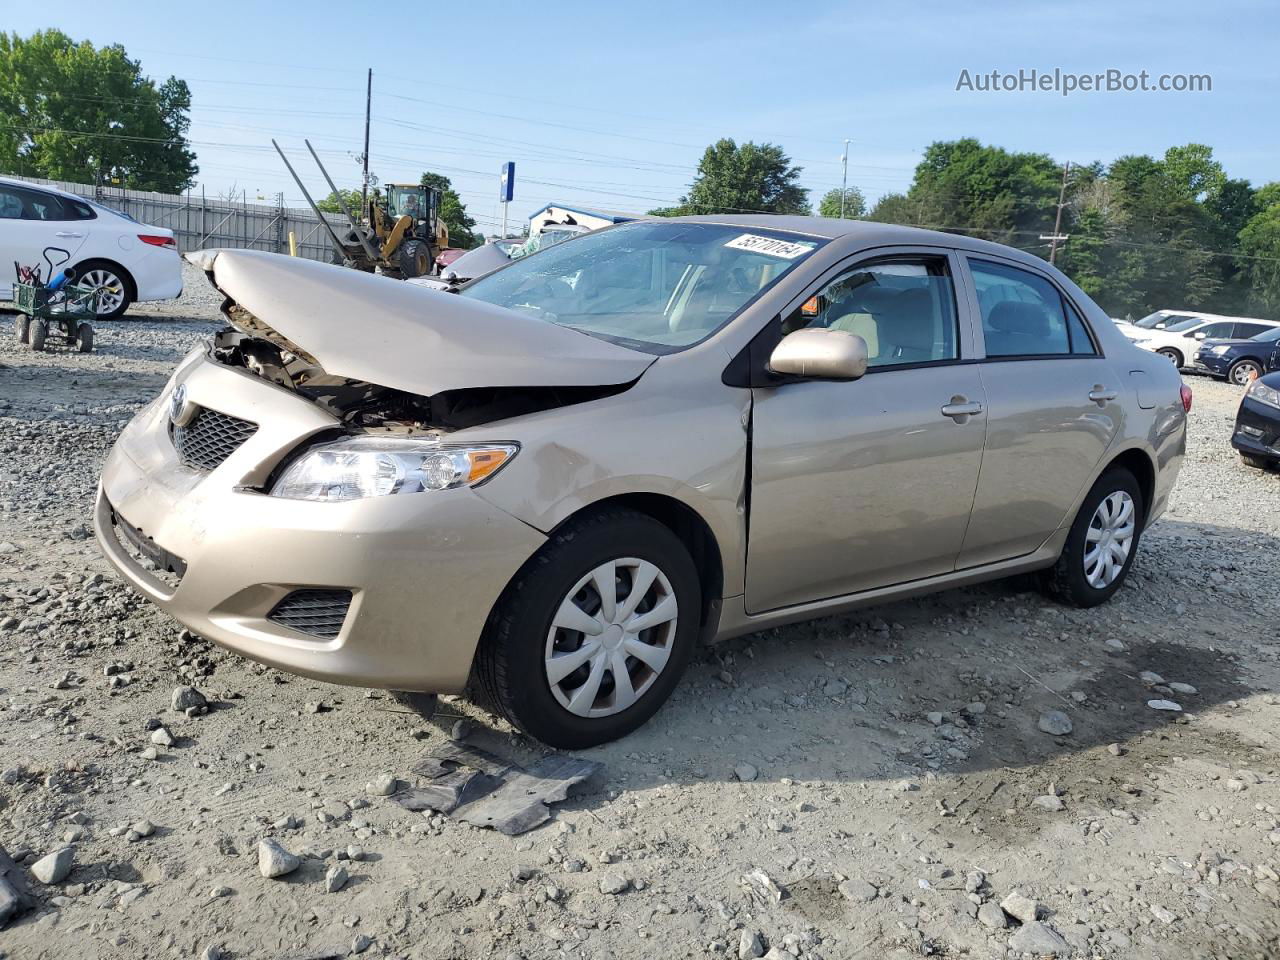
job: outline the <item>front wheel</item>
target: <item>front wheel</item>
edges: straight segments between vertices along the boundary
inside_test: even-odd
[[[570,522],[527,562],[496,606],[477,655],[476,676],[489,703],[514,726],[554,748],[582,749],[622,737],[644,724],[671,695],[691,656],[700,630],[701,590],[696,569],[684,545],[670,529],[647,515],[612,508]]]
[[[48,333],[48,325],[46,320],[42,318],[36,318],[31,324],[29,334],[29,344],[32,350],[38,352],[44,350]]]
[[[431,267],[430,250],[425,242],[415,239],[411,239],[403,242],[400,247],[398,257],[401,274],[404,279],[409,279],[423,276],[429,274]]]
[[[77,326],[75,337],[75,342],[80,353],[92,353],[94,332],[93,328],[88,322],[80,322]]]
[[[20,344],[28,344],[30,336],[31,316],[23,314],[18,316],[15,322],[15,331],[17,339]]]
[[[1253,380],[1262,375],[1262,368],[1256,361],[1249,359],[1240,359],[1229,368],[1228,375],[1230,382],[1240,386],[1246,386]]]
[[[1106,471],[1086,497],[1073,523],[1061,555],[1053,567],[1045,572],[1044,584],[1048,592],[1058,599],[1076,606],[1091,607],[1106,601],[1117,591],[1126,578],[1137,551],[1145,508],[1141,491],[1134,476],[1122,467]]]
[[[1264,470],[1268,468],[1268,460],[1245,453],[1241,453],[1241,459],[1244,465],[1252,468]]]
[[[1184,362],[1182,354],[1176,348],[1165,347],[1156,351],[1158,355],[1162,356],[1171,361],[1176,367],[1181,368]]]

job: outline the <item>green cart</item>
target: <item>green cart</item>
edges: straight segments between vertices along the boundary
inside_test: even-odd
[[[16,282],[13,286],[14,303],[21,315],[17,320],[16,329],[18,340],[30,346],[32,350],[43,351],[50,342],[62,341],[84,353],[92,352],[94,332],[89,320],[96,318],[99,293],[95,288],[65,284],[57,290],[35,284]]]

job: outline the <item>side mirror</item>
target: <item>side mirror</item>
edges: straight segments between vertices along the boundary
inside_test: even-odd
[[[785,336],[772,352],[768,366],[774,373],[819,379],[842,380],[856,380],[865,374],[868,361],[868,345],[863,337],[843,331],[824,328],[804,328]]]
[[[1187,333],[1183,336],[1193,338],[1197,340],[1204,340],[1206,336],[1204,332]]]

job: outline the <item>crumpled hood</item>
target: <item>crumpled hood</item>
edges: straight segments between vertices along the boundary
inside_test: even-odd
[[[215,287],[267,326],[311,356],[327,373],[425,396],[463,388],[607,386],[627,383],[638,378],[656,357],[603,341],[574,330],[483,302],[424,289],[411,284],[350,269],[262,251],[222,249],[188,252],[188,261],[210,273]]]

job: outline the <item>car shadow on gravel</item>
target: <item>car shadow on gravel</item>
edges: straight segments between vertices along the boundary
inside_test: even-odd
[[[776,629],[718,644],[701,652],[674,697],[647,725],[625,739],[580,753],[605,764],[604,790],[568,800],[568,807],[594,808],[615,791],[719,781],[918,781],[933,774],[969,774],[1053,776],[1060,768],[1086,778],[1108,746],[1124,754],[1124,745],[1169,728],[1190,733],[1202,715],[1250,696],[1253,664],[1215,641],[1191,614],[1180,616],[1152,601],[1150,583],[1172,590],[1179,584],[1160,582],[1161,568],[1182,551],[1185,538],[1213,538],[1225,552],[1268,549],[1280,554],[1280,541],[1257,531],[1165,520],[1149,549],[1167,552],[1141,566],[1146,586],[1130,584],[1110,603],[1087,611],[1061,606],[1028,589],[1030,578],[1015,578]],[[1040,729],[1041,714],[1057,710],[1070,718],[1071,732],[1057,737]],[[1271,745],[1220,742],[1215,749],[1242,757]],[[1247,591],[1256,567],[1244,569],[1239,586]],[[1152,701],[1173,701],[1182,711],[1152,708]]]

